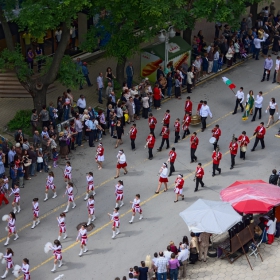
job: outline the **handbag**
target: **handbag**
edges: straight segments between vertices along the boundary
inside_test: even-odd
[[[41,157],[37,157],[37,163],[42,163],[43,162],[43,158]]]
[[[31,165],[32,160],[30,159],[28,159],[27,163],[24,163],[24,166],[27,167]]]
[[[191,248],[190,249],[190,253],[193,254],[197,254],[198,252],[197,253],[197,248],[195,247]]]

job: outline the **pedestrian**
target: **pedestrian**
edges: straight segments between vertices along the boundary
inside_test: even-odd
[[[193,106],[191,99],[189,95],[186,99],[185,104],[185,112],[188,112],[191,117],[192,114],[192,104]]]
[[[23,167],[23,163],[20,163],[19,167],[17,169],[17,173],[16,173],[19,181],[19,186],[20,188],[24,188],[24,175],[25,171]],[[16,187],[15,186],[16,176],[15,174],[12,173],[15,173],[13,170],[15,169],[11,167],[11,169],[13,172],[11,173],[12,184],[12,188]]]
[[[237,154],[238,148],[237,138],[233,137],[232,141],[231,141],[229,146],[231,158],[231,165],[230,169],[233,169],[235,165],[235,158]]]
[[[175,130],[175,139],[174,143],[178,143],[178,141],[180,138],[180,120],[181,119],[177,118],[174,124]]]
[[[124,133],[124,129],[122,123],[120,119],[118,119],[116,125],[117,139],[115,147],[116,149],[120,143],[120,145],[123,144],[122,137],[122,136]]]
[[[65,213],[61,213],[57,218],[59,230],[58,238],[56,238],[60,241],[62,233],[64,233],[64,235],[63,239],[66,239],[67,238],[66,227],[66,223],[65,221],[66,215]]]
[[[12,259],[14,255],[14,253],[11,248],[7,248],[6,250],[6,254],[4,255],[3,256],[4,260],[5,258],[6,264],[6,268],[5,273],[0,277],[3,279],[5,279],[10,269],[12,269],[14,265],[13,264],[13,259]]]
[[[174,79],[175,77],[175,98],[180,99],[181,99],[181,92],[182,80],[180,76],[180,74],[176,73]]]
[[[199,260],[202,261],[202,258],[205,263],[207,259],[208,250],[209,246],[209,243],[210,233],[202,232],[199,236]]]
[[[269,114],[270,114],[266,128],[268,128],[270,124],[270,122],[274,123],[274,116],[275,110],[277,115],[278,115],[278,106],[276,102],[275,103],[275,98],[271,98],[271,102],[270,100],[269,105],[266,110],[265,112],[266,114],[268,109],[269,110]]]
[[[161,108],[161,88],[160,90],[159,85],[160,84],[156,83],[154,88],[153,91],[154,107],[156,110],[160,110]]]
[[[17,240],[19,237],[17,233],[15,223],[16,223],[16,219],[15,214],[14,212],[10,212],[9,215],[8,219],[7,220],[8,224],[7,226],[8,230],[8,234],[6,242],[5,241],[4,246],[7,246],[9,243],[10,238],[13,233],[15,236],[14,240]]]
[[[184,243],[180,245],[180,251],[178,255],[178,260],[181,264],[179,270],[179,277],[177,278],[185,278],[186,276],[186,268],[188,261],[189,255],[189,251],[186,244],[184,244]]]
[[[67,161],[66,164],[64,171],[64,180],[67,186],[68,182],[70,182],[72,178],[72,167],[70,161]]]
[[[57,240],[54,240],[54,244],[51,246],[50,247],[51,250],[53,250],[54,260],[54,266],[52,270],[50,271],[55,272],[57,267],[57,263],[59,262],[58,267],[61,267],[63,265],[62,260],[62,254],[61,249],[62,251],[62,246],[59,240],[55,239]]]
[[[50,188],[53,192],[53,197],[51,198],[56,198],[57,196],[56,192],[56,188],[54,184],[54,173],[51,171],[50,171],[46,180],[45,198],[44,201],[47,201],[48,199],[48,192]]]
[[[90,119],[87,119],[85,122],[85,128],[86,132],[85,134],[89,133],[88,134],[88,139],[89,147],[95,147],[94,142],[94,138],[97,137],[95,132],[97,129],[97,127],[95,121],[94,122]]]
[[[23,260],[22,266],[19,271],[19,272],[22,271],[24,275],[22,276],[24,276],[24,280],[30,280],[29,262],[29,259],[25,258]]]
[[[132,224],[135,217],[136,212],[138,212],[140,216],[139,219],[140,220],[144,219],[143,218],[142,211],[140,204],[141,200],[140,202],[140,194],[136,194],[136,195],[133,201],[130,201],[130,204],[132,204],[132,216],[130,221],[128,222],[131,224]]]
[[[148,124],[149,124],[150,132],[155,138],[154,130],[156,126],[157,122],[157,120],[153,115],[152,113],[149,113]]]
[[[33,219],[33,224],[31,228],[32,229],[34,229],[39,223],[40,225],[39,212],[39,201],[38,203],[39,199],[38,198],[34,198],[32,203]]]
[[[188,69],[187,76],[187,93],[192,93],[193,80],[195,76],[194,75],[194,66],[190,66]]]
[[[239,136],[238,141],[239,143],[240,141],[240,159],[241,157],[244,161],[245,159],[246,152],[247,150],[247,146],[250,142],[250,140],[248,136],[246,135],[246,131],[242,131],[242,134]]]
[[[135,143],[137,132],[136,124],[134,123],[130,129],[129,133],[131,142],[131,147],[132,151],[135,151]]]
[[[201,107],[200,112],[202,127],[201,131],[203,132],[206,128],[206,120],[209,115],[212,120],[212,114],[208,105],[207,106],[207,101],[203,101],[203,105]]]
[[[259,55],[261,47],[261,42],[264,42],[266,40],[266,36],[264,36],[262,39],[256,38],[253,39],[254,50],[252,58],[255,58],[255,60],[259,60]],[[267,34],[263,34],[265,35]]]
[[[174,191],[176,196],[176,200],[175,198],[174,203],[178,202],[178,197],[181,196],[183,201],[184,199],[184,195],[182,194],[184,183],[183,175],[181,174],[179,174],[176,179],[175,182],[175,186]]]
[[[278,170],[274,169],[273,168],[272,173],[269,178],[269,184],[277,185],[278,180],[279,178],[279,174],[278,176],[277,171]]]
[[[253,148],[252,147],[251,151],[255,151],[256,145],[257,147],[259,140],[261,143],[262,149],[264,149],[265,148],[264,137],[266,133],[266,128],[265,130],[264,124],[262,121],[259,126],[257,126],[256,130],[255,128],[254,137],[256,134],[255,142]]]
[[[164,144],[164,142],[166,142],[166,146],[167,144],[166,149],[170,148],[169,147],[169,136],[170,132],[168,126],[167,128],[167,124],[164,124],[161,132],[162,138],[161,147],[160,145],[159,149],[157,149],[159,152],[162,151],[162,148]]]
[[[87,239],[88,241],[87,232],[87,225],[85,224],[83,224],[79,230],[78,235],[76,239],[77,243],[78,242],[80,241],[80,245],[81,249],[79,254],[80,258],[82,255],[88,251],[87,246]]]
[[[202,181],[204,174],[204,169],[202,168],[202,164],[200,163],[199,162],[196,168],[195,176],[194,181],[196,182],[196,186],[194,192],[197,192],[198,190],[198,189],[200,183],[201,187],[204,187],[205,185],[203,181]]]
[[[273,213],[272,213],[269,218],[269,219],[265,225],[266,225],[267,231],[267,244],[270,245],[274,242],[274,238],[276,230],[276,226],[277,218],[276,219]]]
[[[276,83],[276,77],[278,74],[280,62],[280,56],[277,56],[275,63],[275,69],[273,77],[273,82],[271,83]],[[280,41],[276,42],[279,44]]]
[[[173,147],[169,153],[168,163],[169,161],[170,163],[170,171],[168,177],[170,177],[175,170],[174,164],[177,156],[177,153],[175,151],[175,147]]]
[[[96,151],[97,152],[97,156],[96,161],[98,166],[98,170],[101,170],[103,168],[104,154],[104,148],[102,143],[100,142],[98,145],[98,147]]]
[[[212,130],[212,137],[213,137],[217,140],[213,143],[214,147],[214,152],[216,149],[218,144],[219,138],[221,135],[221,129],[220,129],[218,124],[216,124],[214,128]]]
[[[121,180],[119,180],[117,184],[115,186],[116,203],[116,204],[115,208],[116,207],[120,208],[121,207],[124,205],[123,200],[123,188],[124,190],[123,181]]]
[[[162,121],[164,125],[165,124],[167,127],[168,129],[169,127],[171,115],[170,117],[170,110],[166,110],[166,112],[165,113]]]
[[[221,168],[219,168],[220,161],[222,158],[222,154],[223,153],[219,152],[219,147],[218,145],[215,151],[214,150],[212,154],[213,164],[213,170],[212,177],[216,176],[215,175],[215,171],[217,170],[221,175]]]
[[[126,161],[126,157],[122,148],[121,150],[119,150],[117,157],[116,175],[114,178],[115,178],[115,179],[119,177],[120,173],[120,169],[123,168],[125,172],[124,173],[125,176],[128,172],[126,167],[127,165]]]
[[[116,235],[118,235],[120,232],[119,227],[120,229],[119,211],[118,213],[119,208],[117,207],[115,208],[114,209],[114,210],[112,214],[108,213],[108,215],[111,219],[112,223],[112,230],[113,232],[112,239],[115,239]]]
[[[87,188],[86,193],[86,197],[84,199],[85,202],[88,198],[91,192],[92,192],[93,195],[95,195],[94,186],[94,181],[93,174],[94,173],[90,172],[86,174]]]
[[[68,185],[67,183],[65,194],[63,196],[67,194],[68,196],[68,201],[66,209],[62,212],[67,213],[69,209],[70,204],[72,201],[72,208],[74,209],[76,206],[75,201],[74,203],[73,184],[72,182],[68,182]]]
[[[87,226],[91,224],[91,222],[93,222],[96,218],[94,214],[95,212],[94,203],[95,203],[94,199],[94,195],[90,195],[87,202],[88,216],[88,221]]]
[[[148,152],[149,156],[148,159],[151,160],[153,159],[153,155],[152,151],[154,147],[155,143],[155,138],[153,134],[153,133],[150,132],[149,136],[147,137],[146,142],[145,149],[148,145]]]
[[[244,96],[243,87],[240,87],[240,88],[237,92],[235,96],[236,96],[236,103],[235,108],[233,113],[232,113],[233,115],[237,113],[238,105],[240,106],[241,110],[242,113],[244,110],[244,108],[242,104],[244,100]]]
[[[262,104],[263,100],[262,91],[260,91],[256,97],[255,102],[254,100],[255,110],[254,115],[251,121],[255,121],[255,119],[258,111],[259,113],[259,119],[261,119],[262,115]]]
[[[19,212],[21,211],[20,204],[20,190],[18,185],[16,183],[13,190],[13,188],[11,188],[10,196],[9,194],[10,197],[13,193],[14,195],[14,199],[12,203],[13,211],[15,213]]]
[[[102,96],[102,92],[104,87],[103,79],[103,75],[102,72],[100,72],[98,78],[97,76],[97,81],[98,97],[98,102],[101,104],[103,104]]]
[[[87,64],[86,62],[83,62],[82,69],[82,73],[84,77],[85,78],[88,85],[88,87],[94,86],[91,84],[91,82],[89,78],[89,73],[88,69]]]
[[[191,134],[190,133],[189,128],[191,121],[191,119],[190,112],[186,111],[182,122],[182,130],[184,131],[182,139],[184,139],[186,136],[187,135]]]
[[[168,172],[167,163],[163,163],[162,167],[160,169],[158,174],[159,176],[159,181],[157,189],[155,193],[155,194],[159,194],[159,191],[161,187],[162,183],[163,183],[165,187],[164,192],[165,192],[169,189],[167,188],[168,178]]]
[[[196,158],[195,153],[199,143],[199,138],[197,137],[197,133],[195,132],[194,131],[190,139],[190,153],[191,159],[190,163],[196,162],[197,160],[197,156]]]
[[[108,85],[110,81],[111,84],[113,88],[114,86],[114,81],[112,80],[116,79],[116,77],[113,73],[111,67],[107,67],[105,78],[107,79]]]
[[[128,66],[126,68],[127,84],[128,89],[132,88],[133,78],[134,72],[134,68],[132,64],[132,62],[129,62]]]
[[[58,153],[56,148],[53,148],[52,153],[53,163],[53,167],[56,168],[57,166],[58,157]]]
[[[76,104],[78,108],[79,112],[79,114],[83,115],[81,114],[83,114],[85,109],[86,109],[86,100],[84,96],[84,95],[81,94],[79,99],[77,100],[77,104]]]
[[[270,73],[273,66],[273,60],[271,59],[271,55],[268,55],[268,58],[265,59],[264,66],[264,70],[263,77],[261,81],[262,82],[264,81],[267,76],[267,81],[269,81]]]

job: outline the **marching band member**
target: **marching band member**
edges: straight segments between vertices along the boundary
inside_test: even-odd
[[[197,111],[197,115],[199,115],[200,111],[201,108],[203,104],[203,100],[200,100],[199,104],[198,102]]]
[[[83,199],[86,201],[88,199],[90,192],[94,192],[91,194],[95,195],[96,194],[94,190],[94,182],[93,173],[91,172],[89,172],[86,177],[88,187],[87,185],[87,193],[85,198]]]
[[[61,267],[63,265],[62,260],[62,254],[61,249],[62,251],[62,246],[59,240],[54,240],[54,244],[53,246],[49,246],[51,247],[49,248],[53,250],[54,260],[54,266],[52,270],[51,270],[52,272],[56,271],[56,269],[58,261],[59,261],[59,263],[58,267]]]
[[[174,191],[176,195],[176,200],[174,200],[174,203],[178,202],[178,197],[181,196],[183,201],[184,199],[184,195],[182,195],[182,194],[184,183],[183,175],[181,174],[179,174],[176,179],[175,182],[175,186]]]
[[[8,236],[6,241],[4,245],[5,246],[7,246],[9,243],[10,238],[13,233],[15,236],[14,240],[17,240],[19,237],[16,231],[16,225],[15,227],[16,218],[14,212],[10,212],[9,214],[9,218],[7,219],[8,225],[7,224],[8,232]]]
[[[137,211],[140,215],[139,220],[142,220],[143,219],[142,210],[140,206],[140,194],[136,194],[135,199],[132,201],[130,201],[130,204],[132,204],[132,216],[130,221],[128,222],[131,224],[132,224],[136,213]]]
[[[54,174],[51,170],[48,174],[48,176],[46,180],[45,198],[44,201],[47,201],[48,199],[48,192],[50,188],[52,190],[54,194],[52,198],[56,198],[57,196],[56,192],[56,188],[54,184]]]
[[[88,251],[87,246],[87,239],[88,241],[87,232],[87,225],[85,224],[83,224],[79,230],[78,235],[76,241],[79,242],[80,240],[80,245],[81,249],[79,255],[80,257],[85,253]]]
[[[147,136],[146,142],[145,149],[147,145],[148,146],[149,158],[147,159],[151,160],[153,159],[153,155],[152,151],[154,147],[155,143],[155,138],[153,133],[151,131],[148,137]]]
[[[88,221],[87,225],[90,225],[91,221],[93,222],[96,218],[94,214],[95,209],[94,206],[94,196],[92,195],[90,195],[87,202],[88,214]]]
[[[124,186],[123,185],[123,181],[121,180],[119,180],[117,184],[115,186],[116,203],[116,207],[120,207],[119,208],[123,206],[124,205],[123,200],[123,190]],[[119,203],[119,202],[121,202],[120,206]]]
[[[169,153],[168,163],[169,161],[170,163],[170,171],[168,177],[170,177],[175,170],[174,164],[177,156],[177,152],[176,154],[174,146]]]
[[[3,279],[5,279],[9,271],[9,269],[13,268],[13,262],[12,258],[14,254],[14,253],[11,248],[7,248],[6,250],[6,254],[2,257],[6,260],[6,268],[5,273],[0,277]]]
[[[66,215],[65,213],[61,213],[57,218],[59,230],[59,234],[57,239],[60,241],[62,233],[64,233],[64,235],[63,239],[66,239],[68,237],[66,231],[66,226],[65,221]]]
[[[129,131],[130,138],[131,142],[131,147],[134,152],[135,150],[135,141],[137,133],[137,131],[136,124],[133,124]]]
[[[67,184],[70,180],[71,182],[72,176],[72,169],[70,161],[67,161],[66,164],[64,171],[64,180],[67,186]]]
[[[121,150],[119,150],[117,157],[116,176],[114,177],[115,179],[119,177],[121,167],[122,168],[123,168],[125,172],[124,173],[125,176],[128,172],[126,168],[127,164],[126,161],[126,157],[122,148]]]
[[[207,101],[205,100],[202,105],[200,109],[199,115],[201,116],[201,122],[202,126],[201,131],[203,132],[206,128],[206,121],[208,116],[210,116],[211,120],[212,118],[212,114],[208,105],[207,106]]]
[[[238,149],[238,147],[237,138],[233,138],[229,146],[231,157],[231,165],[230,169],[234,169],[233,168],[235,164],[235,159]]]
[[[30,280],[30,276],[29,267],[30,269],[29,263],[29,259],[25,258],[23,260],[22,266],[19,271],[19,272],[22,271],[24,275],[24,280]]]
[[[191,147],[190,151],[191,159],[190,163],[196,162],[197,161],[197,157],[195,155],[196,150],[199,143],[199,139],[198,139],[196,131],[195,133],[194,131],[190,139],[190,145]]]
[[[196,181],[196,187],[194,191],[195,192],[199,191],[198,190],[199,184],[201,184],[201,187],[204,187],[205,185],[203,181],[202,181],[204,174],[204,169],[202,168],[202,164],[200,163],[198,163],[195,174],[195,178],[194,181]]]
[[[19,195],[20,191],[19,187],[16,183],[14,186],[14,189],[11,188],[11,192],[9,196],[12,196],[10,195],[14,194],[14,199],[12,203],[13,208],[13,212],[16,213],[21,211],[20,206],[20,193]],[[18,211],[17,209],[18,206]]]
[[[175,139],[174,143],[178,143],[178,141],[180,138],[180,120],[181,119],[177,118],[174,124],[175,130]]]
[[[170,110],[166,110],[166,111],[163,118],[163,125],[164,123],[167,127],[168,128],[169,128],[170,120],[170,116],[171,118],[170,114]]]
[[[157,123],[157,119],[154,117],[152,113],[149,114],[148,122],[150,130],[150,132],[155,138],[154,130]]]
[[[222,159],[222,154],[223,153],[219,152],[219,147],[218,145],[215,151],[214,150],[212,154],[213,164],[213,170],[212,177],[216,176],[215,175],[215,171],[217,170],[221,175],[221,168],[219,168],[219,164],[221,159]]]
[[[65,194],[64,193],[63,198],[67,193],[68,197],[68,203],[66,209],[62,212],[66,213],[68,212],[71,201],[73,205],[72,208],[73,210],[76,206],[76,205],[74,201],[73,188],[73,184],[72,182],[68,182],[68,185],[67,183]]]
[[[161,132],[162,138],[161,147],[160,145],[159,149],[156,150],[161,151],[165,141],[166,141],[167,146],[166,149],[170,148],[169,147],[169,136],[170,132],[168,127],[167,124],[164,124]]]
[[[258,125],[256,129],[255,130],[254,135],[256,135],[255,142],[253,148],[252,147],[251,151],[255,151],[256,145],[257,147],[259,140],[261,143],[262,149],[266,148],[265,147],[264,141],[264,137],[266,133],[266,128],[265,130],[264,124],[262,121],[259,126]]]
[[[185,113],[182,123],[182,128],[184,132],[183,135],[182,139],[184,139],[186,136],[187,135],[191,134],[190,133],[189,128],[191,121],[190,113],[189,112],[185,112]]]
[[[240,158],[244,158],[242,159],[245,160],[245,156],[247,148],[247,146],[250,142],[250,140],[248,136],[246,135],[246,131],[243,131],[241,135],[239,136],[238,140],[240,143]]]
[[[158,173],[160,177],[159,176],[159,181],[157,189],[155,193],[155,194],[159,194],[159,191],[161,187],[161,186],[163,182],[165,187],[164,192],[165,192],[169,189],[167,188],[168,176],[168,170],[166,162],[165,164],[164,162],[161,168],[160,167],[159,173]]]
[[[33,224],[31,228],[32,229],[36,228],[34,227],[36,226],[40,223],[39,216],[39,205],[38,200],[39,200],[38,198],[34,198],[32,203],[33,217]]]
[[[101,170],[103,166],[102,166],[104,159],[104,151],[103,144],[100,142],[98,145],[98,147],[96,151],[97,153],[97,157],[96,161],[98,165],[98,170]]]
[[[188,112],[191,116],[192,114],[192,101],[189,99],[191,99],[189,95],[186,99],[185,106],[185,112]]]
[[[216,124],[214,128],[212,130],[212,138],[213,136],[216,140],[214,144],[213,142],[214,148],[214,152],[216,149],[218,144],[219,138],[221,135],[221,129],[220,129],[218,124]]]
[[[117,206],[115,209],[114,207],[114,212],[112,214],[108,213],[108,215],[111,219],[112,223],[112,229],[113,233],[112,238],[113,239],[120,233],[119,229],[120,225],[119,216],[119,211],[118,213],[119,208]]]

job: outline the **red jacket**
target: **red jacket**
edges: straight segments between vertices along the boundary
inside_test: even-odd
[[[203,178],[204,173],[204,169],[201,167],[197,167],[196,170],[196,177],[199,178]]]
[[[156,137],[152,136],[149,135],[146,140],[146,143],[148,143],[148,148],[154,148],[155,142],[155,138]]]
[[[177,153],[176,152],[171,150],[169,153],[169,156],[170,162],[174,163],[176,159],[177,155]]]
[[[170,122],[170,114],[169,113],[165,113],[164,118],[163,117],[164,124],[169,124]]]
[[[222,153],[220,152],[213,151],[212,155],[213,163],[214,164],[219,164],[221,159],[222,159]]]
[[[190,140],[191,148],[196,149],[199,143],[199,140],[197,136],[191,136]]]
[[[182,178],[177,178],[175,181],[175,188],[182,189],[184,185],[184,179]]]
[[[154,97],[153,95],[154,99],[155,100],[160,100],[161,98],[161,93],[159,88],[155,87],[153,90]]]
[[[240,143],[240,147],[245,146],[250,143],[250,140],[248,136],[247,135],[243,135],[243,134],[239,136],[238,140]]]
[[[192,113],[192,102],[189,100],[188,99],[185,103],[185,112],[189,112]]]
[[[157,119],[154,117],[149,117],[148,119],[148,123],[150,128],[154,129],[157,123]]]
[[[202,106],[202,103],[199,103],[197,107],[197,112],[199,113]]]
[[[180,132],[180,122],[176,121],[175,121],[174,125],[175,129],[175,132]]]
[[[218,142],[220,135],[221,137],[221,130],[220,129],[215,127],[215,128],[212,129],[212,136],[216,138]]]
[[[170,132],[168,128],[164,126],[162,129],[162,138],[166,139],[170,138],[169,137]]]
[[[233,143],[231,141],[229,146],[230,152],[230,154],[235,155],[237,154],[238,148],[238,143],[237,142]]]
[[[262,126],[257,126],[256,130],[255,128],[255,132],[256,134],[257,132],[256,137],[261,139],[265,137],[264,136],[266,132],[266,130],[264,126],[260,127]]]
[[[130,139],[136,139],[137,129],[136,128],[132,126],[130,130]]]
[[[182,125],[183,129],[183,130],[187,130],[187,129],[189,126],[191,122],[191,117],[186,115],[185,115],[183,119]]]

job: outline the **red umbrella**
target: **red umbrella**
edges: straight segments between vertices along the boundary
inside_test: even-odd
[[[249,181],[237,181],[233,184],[221,191],[220,194],[221,199],[230,203],[236,211],[244,213],[266,213],[272,208],[280,203],[280,188],[277,186],[269,184],[261,180],[253,180]]]

